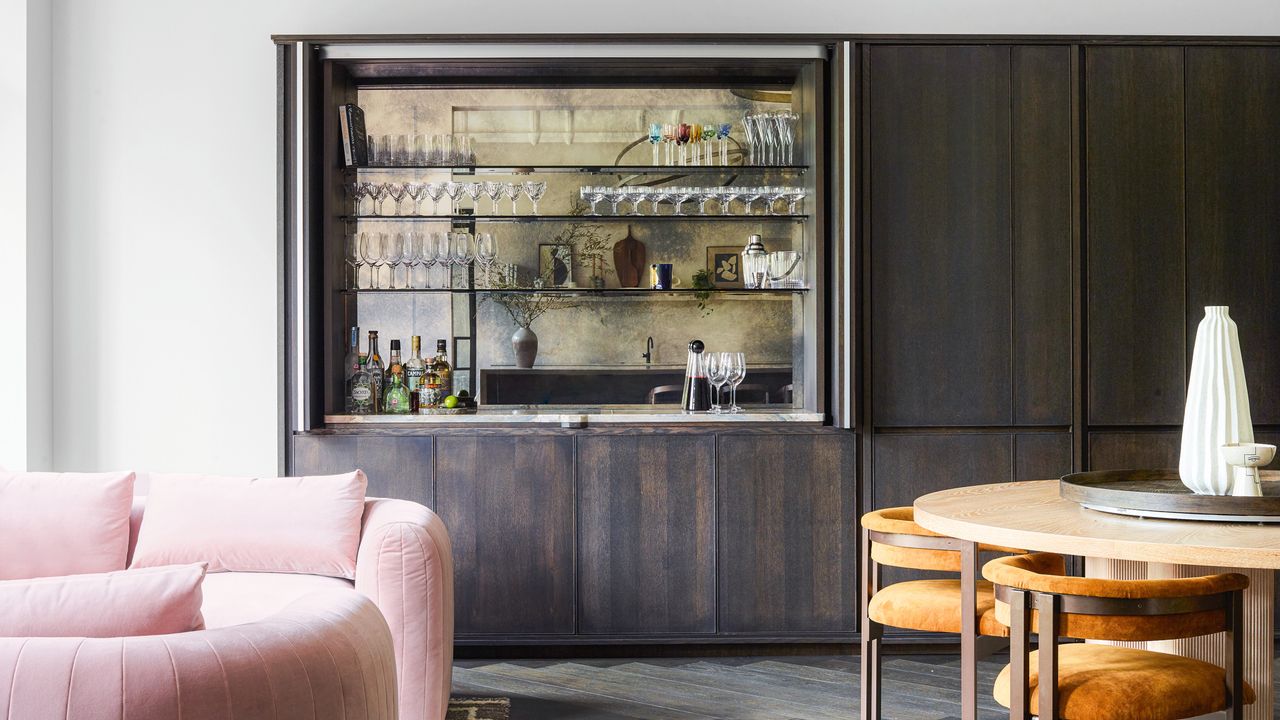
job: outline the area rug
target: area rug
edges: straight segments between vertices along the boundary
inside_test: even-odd
[[[451,699],[447,713],[446,720],[509,720],[510,712],[510,699],[505,697],[461,697]]]

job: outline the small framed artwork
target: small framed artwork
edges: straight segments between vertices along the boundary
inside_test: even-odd
[[[707,268],[711,274],[711,280],[716,288],[743,288],[743,283],[740,248],[735,246],[710,246],[706,248]]]
[[[573,253],[573,246],[568,244],[544,244],[538,246],[538,254],[539,262],[538,266],[539,276],[547,284],[555,287],[564,286],[572,282]]]

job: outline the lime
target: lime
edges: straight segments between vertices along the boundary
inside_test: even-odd
[[[448,409],[452,409],[457,407],[459,403],[459,397],[452,395],[446,397],[443,401],[443,406]]]

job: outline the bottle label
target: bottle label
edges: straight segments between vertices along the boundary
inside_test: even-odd
[[[370,400],[372,396],[372,390],[367,386],[358,386],[353,389],[351,394],[353,399],[357,402],[366,402]]]
[[[418,389],[421,384],[423,375],[423,370],[420,368],[409,368],[406,372],[406,376],[409,390],[412,391]]]

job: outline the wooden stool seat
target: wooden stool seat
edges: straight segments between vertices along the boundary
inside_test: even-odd
[[[1225,670],[1210,663],[1186,657],[1132,648],[1095,644],[1063,644],[1058,649],[1059,718],[1066,720],[1178,720],[1228,710],[1229,695]],[[1030,672],[1029,702],[1031,713],[1038,715],[1039,656],[1036,650],[1030,654],[1028,665]],[[1003,706],[1010,707],[1010,667],[1006,666],[996,679],[993,696]],[[1245,684],[1243,704],[1251,704],[1255,698],[1253,690]]]
[[[930,579],[899,582],[883,588],[869,601],[867,612],[873,621],[894,627],[931,632],[962,633],[962,592],[960,579]],[[995,602],[992,582],[978,581],[976,591],[976,611],[978,615],[978,632],[983,635],[1007,637],[1009,629],[998,620],[995,614]]]

